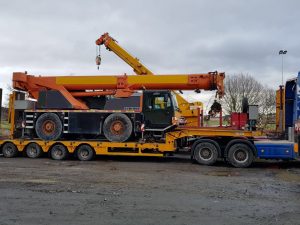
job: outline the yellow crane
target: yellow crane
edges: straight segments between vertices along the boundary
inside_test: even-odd
[[[107,33],[102,34],[96,41],[96,45],[100,46],[103,45],[105,46],[107,50],[114,52],[119,57],[130,66],[134,69],[133,70],[137,75],[150,76],[154,75],[154,73],[141,63],[138,58],[134,57],[118,44],[116,40]],[[172,92],[175,94],[177,100],[181,118],[187,126],[200,126],[199,121],[200,122],[199,118],[200,114],[203,114],[203,103],[199,101],[195,102],[189,102],[178,93],[175,91]],[[99,54],[96,58],[96,64],[99,66],[101,63],[101,55]]]

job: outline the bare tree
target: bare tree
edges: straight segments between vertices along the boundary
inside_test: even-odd
[[[258,104],[261,100],[262,96],[259,94],[263,91],[263,86],[251,76],[248,74],[242,74],[242,73],[237,75],[227,76],[225,80],[225,93],[226,93],[223,99],[222,100],[222,104],[224,109],[226,113],[236,112],[240,112],[242,109],[242,99],[246,97],[248,100],[249,104]]]
[[[261,94],[262,97],[261,100],[259,107],[260,116],[261,124],[264,129],[268,127],[266,126],[269,124],[274,124],[275,122],[276,101],[276,95],[275,90],[272,89],[266,86],[265,85]]]
[[[233,112],[242,112],[242,101],[245,96],[247,98],[250,105],[259,105],[259,111],[260,115],[261,125],[265,128],[274,114],[276,106],[275,105],[275,98],[276,94],[274,90],[266,86],[264,86],[256,80],[250,75],[241,73],[236,75],[227,76],[225,80],[225,95],[221,101],[224,111],[229,114]]]

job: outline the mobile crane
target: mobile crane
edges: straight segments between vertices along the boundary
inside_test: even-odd
[[[212,72],[214,73],[186,75],[188,74],[172,75],[138,76],[70,76],[60,77],[34,76],[23,73],[13,73],[13,88],[24,91],[28,93],[30,97],[38,100],[31,108],[27,108],[24,115],[19,116],[26,116],[25,125],[25,129],[22,133],[32,138],[38,137],[43,140],[55,140],[65,137],[69,137],[76,138],[84,134],[86,139],[90,136],[104,136],[107,140],[115,142],[123,142],[132,138],[137,139],[141,133],[140,127],[143,125],[148,132],[152,134],[156,133],[160,134],[175,127],[176,121],[177,104],[176,99],[169,90],[179,89],[186,90],[202,89],[209,90],[217,90],[221,96],[223,93],[223,85],[224,73]],[[106,95],[113,95],[115,98],[107,98]],[[142,90],[142,93],[135,93],[136,90]]]

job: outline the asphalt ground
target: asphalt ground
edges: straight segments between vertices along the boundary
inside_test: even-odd
[[[156,224],[244,224],[300,224],[300,162],[276,162],[262,161],[254,163],[252,167],[240,169],[231,167],[220,160],[216,166],[203,166],[191,163],[188,157],[156,158],[126,157],[97,157],[95,161],[83,162],[73,159],[62,161],[56,161],[48,158],[32,159],[21,157],[11,159],[0,157],[0,225],[17,224],[39,225],[50,224],[60,225],[119,224]]]

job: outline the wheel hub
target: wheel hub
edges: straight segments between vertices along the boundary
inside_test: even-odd
[[[48,120],[44,122],[43,127],[43,132],[48,135],[53,133],[55,130],[55,123],[52,121]]]
[[[114,134],[118,135],[123,133],[124,127],[123,123],[120,121],[114,121],[111,126],[111,132]]]
[[[14,153],[13,152],[13,148],[9,146],[8,148],[7,146],[7,152],[10,154]]]
[[[82,157],[87,157],[89,154],[90,153],[86,150],[82,150],[80,153]]]
[[[37,149],[33,147],[32,146],[29,150],[29,153],[32,155],[37,153]]]
[[[55,150],[54,154],[57,156],[62,156],[63,153],[62,152],[60,149],[56,149],[58,150]]]
[[[237,150],[234,155],[235,159],[240,162],[243,162],[247,160],[248,158],[248,154],[243,150]]]
[[[211,158],[212,157],[212,153],[210,149],[206,148],[205,148],[201,150],[200,153],[200,157],[205,160],[207,160]]]

